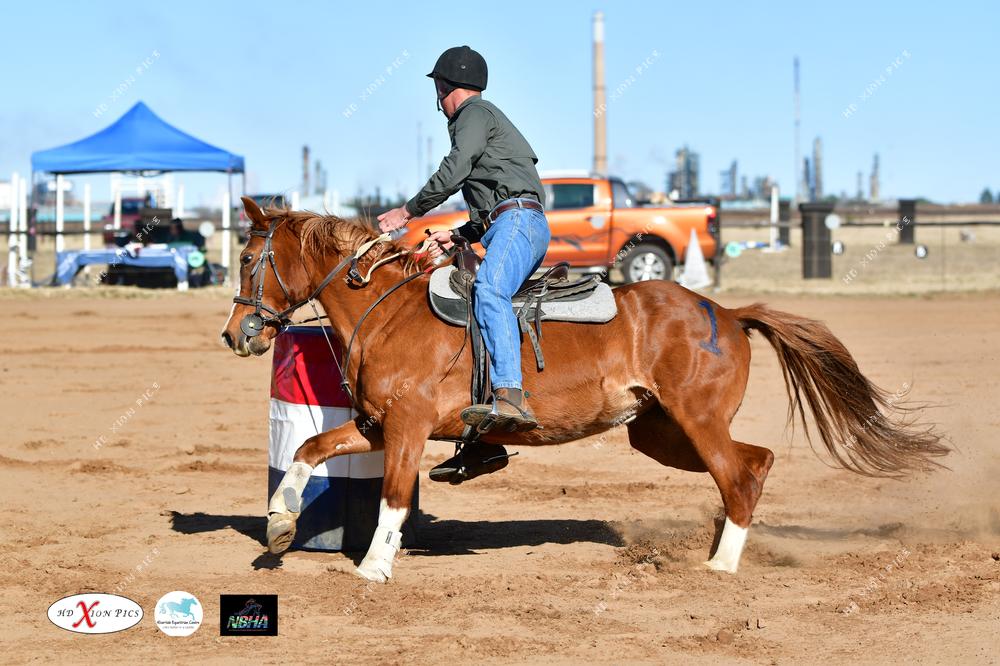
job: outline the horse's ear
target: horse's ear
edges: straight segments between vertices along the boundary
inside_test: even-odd
[[[266,225],[266,217],[256,202],[251,198],[247,196],[242,196],[241,199],[244,205],[245,211],[248,217],[254,224],[261,225]]]

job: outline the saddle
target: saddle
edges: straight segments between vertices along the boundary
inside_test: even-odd
[[[612,319],[618,312],[611,288],[595,274],[573,282],[568,278],[568,264],[564,262],[551,268],[538,278],[525,281],[512,298],[513,309],[521,330],[531,341],[539,371],[545,368],[541,345],[541,321],[552,320],[603,323]],[[456,361],[467,343],[471,346],[473,368],[470,387],[471,404],[486,404],[490,394],[489,359],[478,324],[472,314],[473,286],[481,261],[463,236],[451,235],[455,247],[452,264],[434,270],[431,276],[428,292],[431,309],[440,319],[452,325],[465,327],[464,343],[452,359]],[[466,424],[460,439],[454,440],[457,471],[448,470],[442,479],[435,478],[433,469],[430,478],[458,484],[471,477],[464,456],[465,447],[479,445],[480,458],[482,457],[480,437],[487,431]],[[489,462],[504,467],[509,456],[501,446],[492,445]]]
[[[542,336],[541,321],[557,321],[603,323],[612,320],[618,311],[610,286],[602,282],[599,275],[589,275],[570,282],[567,262],[562,262],[550,268],[538,278],[526,280],[512,298],[513,311],[518,320],[520,329],[530,340],[535,354],[538,370],[544,369],[544,358],[540,344]],[[472,316],[472,288],[481,260],[464,238],[456,235],[452,238],[457,248],[451,264],[432,271],[429,287],[429,297],[432,310],[442,320],[452,325],[472,328],[473,338],[478,331]]]

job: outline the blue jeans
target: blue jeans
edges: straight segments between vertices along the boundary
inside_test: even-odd
[[[481,241],[487,251],[474,283],[474,315],[483,335],[485,345],[490,355],[491,384],[494,390],[500,388],[522,388],[521,358],[521,338],[517,320],[512,309],[511,299],[516,291],[540,266],[548,248],[550,233],[543,211],[526,208],[514,208],[499,215],[486,232]]]

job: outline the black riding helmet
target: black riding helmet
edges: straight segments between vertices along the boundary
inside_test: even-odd
[[[481,91],[487,87],[488,73],[486,61],[479,53],[467,46],[451,47],[443,52],[436,62],[431,72],[427,76],[444,84],[438,86],[438,105],[440,110],[440,101],[456,88],[463,88]]]

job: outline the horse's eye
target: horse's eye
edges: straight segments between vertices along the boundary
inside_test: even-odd
[[[244,254],[246,255],[242,255],[240,260],[243,265],[247,265],[250,264],[253,259],[253,255],[251,254]]]

